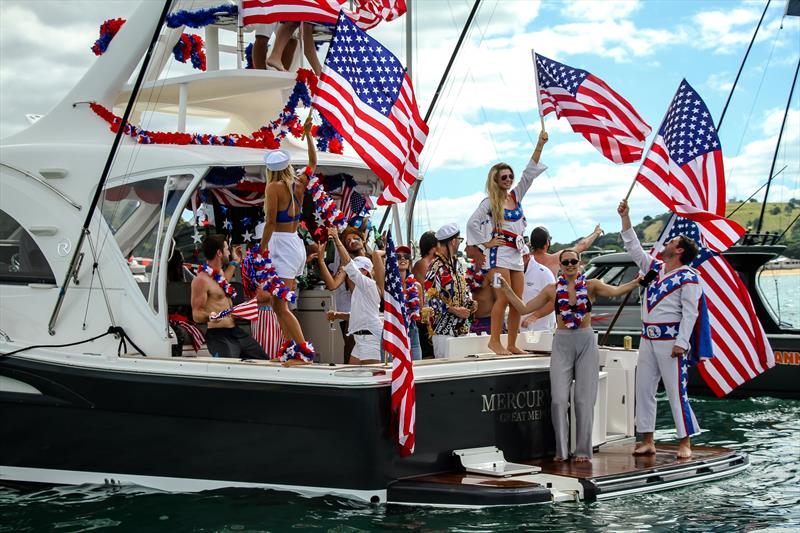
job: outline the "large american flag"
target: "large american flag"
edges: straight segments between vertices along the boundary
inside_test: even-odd
[[[718,397],[724,396],[743,383],[753,378],[775,365],[775,358],[767,337],[757,317],[748,291],[741,278],[723,256],[709,248],[707,241],[701,233],[696,222],[673,214],[655,248],[654,252],[660,252],[666,242],[681,234],[691,237],[701,248],[691,266],[700,273],[700,281],[707,301],[712,343],[713,358],[701,361],[698,366],[701,376]]]
[[[394,245],[390,232],[387,236],[384,294],[384,329],[382,341],[383,348],[392,358],[392,373],[391,406],[393,418],[398,423],[398,441],[401,455],[409,455],[414,452],[415,442],[415,388],[410,343],[407,325],[405,299]]]
[[[697,222],[709,248],[719,252],[726,250],[743,235],[744,229],[738,224],[724,217],[726,204],[725,180],[721,144],[710,113],[705,102],[684,78],[676,92],[650,149],[635,178],[674,213]]]
[[[398,59],[381,44],[361,30],[344,14],[340,14],[335,34],[318,83],[318,91],[312,103],[350,144],[384,184],[384,190],[378,201],[380,205],[403,202],[407,199],[409,186],[417,179],[419,157],[429,129],[420,116],[410,79]]]
[[[280,22],[300,21],[336,24],[340,11],[344,10],[359,27],[365,30],[373,28],[383,20],[389,21],[403,15],[407,8],[405,0],[361,0],[357,2],[354,10],[348,10],[344,6],[346,0],[242,0],[242,25],[259,24],[264,24]]]
[[[584,70],[566,65],[533,52],[537,76],[539,112],[542,117],[553,111],[558,118],[565,117],[575,133],[581,134],[608,159],[618,164],[634,162],[641,158],[646,137],[651,131],[650,126],[641,118],[632,105],[612,89],[601,79]]]

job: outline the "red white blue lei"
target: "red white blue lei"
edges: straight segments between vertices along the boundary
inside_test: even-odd
[[[315,354],[314,348],[311,342],[307,341],[301,344],[291,340],[287,340],[281,347],[278,353],[278,358],[281,362],[285,362],[290,359],[300,359],[308,363],[313,362]]]
[[[276,297],[291,303],[296,302],[297,294],[289,289],[278,275],[270,259],[267,250],[262,254],[260,250],[260,245],[256,245],[249,249],[242,263],[242,269],[246,273],[245,277],[251,285],[248,289],[255,293],[256,286],[259,286],[265,291]]]
[[[570,329],[575,329],[580,327],[581,323],[587,312],[589,303],[587,282],[584,275],[580,274],[575,281],[576,311],[573,313],[569,303],[568,282],[563,275],[559,276],[556,289],[556,296],[558,312],[565,326]]]
[[[467,269],[465,273],[465,279],[468,285],[471,290],[476,290],[481,288],[486,275],[488,273],[488,269],[481,268],[480,270],[477,269],[475,264],[473,262]]]
[[[334,226],[343,227],[346,223],[344,214],[338,208],[333,200],[328,196],[319,180],[319,178],[310,173],[310,168],[306,167],[305,172],[309,179],[306,188],[311,195],[316,212],[321,216],[326,223]]]
[[[408,274],[405,279],[404,284],[404,289],[406,303],[407,315],[409,321],[419,321],[421,317],[421,310],[418,286],[415,278],[413,274]]]
[[[198,267],[198,273],[203,272],[210,276],[222,289],[230,298],[234,298],[238,295],[233,287],[224,276],[220,270],[212,268],[205,262]]]

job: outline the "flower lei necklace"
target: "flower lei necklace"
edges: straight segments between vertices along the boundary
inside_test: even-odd
[[[478,269],[474,262],[468,268],[465,273],[465,279],[468,285],[471,290],[477,290],[481,288],[486,275],[488,273],[488,269],[482,268]]]
[[[220,270],[212,268],[205,262],[198,267],[198,273],[203,272],[210,276],[222,289],[230,298],[234,298],[238,295],[233,287],[224,276]]]
[[[563,275],[559,276],[557,283],[556,296],[558,311],[565,326],[569,329],[575,329],[580,327],[581,323],[587,312],[589,301],[587,283],[584,275],[580,273],[575,282],[575,289],[576,303],[573,309],[569,302],[568,282]]]
[[[419,321],[421,316],[419,293],[417,283],[414,275],[409,273],[404,280],[404,292],[406,301],[407,317],[409,321]]]

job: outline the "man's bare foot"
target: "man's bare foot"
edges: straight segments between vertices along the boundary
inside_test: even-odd
[[[574,457],[574,462],[577,463],[589,463],[591,462],[589,458],[585,456],[578,456]]]
[[[637,443],[632,455],[652,455],[656,453],[656,449],[654,443],[647,443],[641,442],[643,443]]]
[[[528,354],[525,351],[515,346],[508,346],[508,351],[512,354],[520,355],[524,354]]]
[[[507,350],[498,342],[489,341],[488,348],[493,352],[498,355],[509,355],[512,353]]]
[[[283,66],[279,60],[277,61],[271,59],[267,59],[266,63],[267,67],[275,70],[285,72],[286,70]]]
[[[684,459],[691,458],[692,454],[691,448],[688,443],[685,444],[681,443],[678,447],[676,454],[677,458]]]
[[[553,458],[553,462],[558,462],[556,463],[565,462],[567,461],[567,459],[560,457],[557,456]]]

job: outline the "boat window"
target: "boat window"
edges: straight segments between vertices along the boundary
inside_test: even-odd
[[[757,276],[757,288],[764,306],[781,329],[799,329],[800,325],[797,320],[798,313],[797,311],[800,300],[800,285],[797,281],[797,270],[792,269],[772,268],[762,267]]]
[[[43,283],[52,284],[56,283],[54,275],[42,252],[30,234],[12,217],[4,211],[0,210],[0,283],[9,284]]]
[[[598,273],[598,278],[608,285],[618,286],[628,282],[635,278],[638,273],[638,267],[632,265],[615,265],[607,267],[605,271]],[[614,297],[596,297],[595,305],[619,305],[625,297],[625,295]],[[639,290],[634,290],[628,298],[627,305],[639,303]]]

